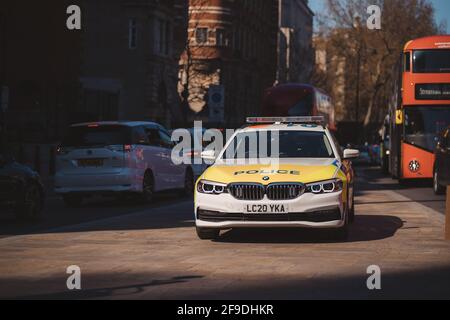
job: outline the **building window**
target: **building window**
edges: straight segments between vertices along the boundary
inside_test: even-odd
[[[171,25],[169,21],[167,20],[161,19],[157,19],[156,21],[155,32],[155,40],[156,38],[155,44],[154,51],[156,54],[165,55],[169,55],[171,50]]]
[[[171,37],[171,25],[169,21],[165,21],[165,28],[164,39],[163,44],[164,42],[163,54],[168,55],[169,55],[170,51]]]
[[[216,46],[226,46],[227,44],[226,38],[225,35],[225,30],[223,29],[216,29]]]
[[[195,32],[196,43],[199,44],[206,44],[208,40],[208,28],[197,28]]]
[[[137,46],[137,23],[136,19],[132,18],[133,19],[129,19],[129,49],[135,49]]]

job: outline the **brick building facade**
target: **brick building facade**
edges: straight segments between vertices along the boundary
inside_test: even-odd
[[[277,60],[277,42],[278,0],[253,0],[243,1],[221,0],[190,0],[189,15],[188,44],[180,62],[180,76],[179,91],[184,100],[184,110],[189,120],[200,119],[215,125],[239,126],[244,122],[246,116],[258,115],[262,96],[265,89],[273,85],[276,76]],[[212,86],[219,86],[223,91],[224,95],[223,99],[224,115],[223,121],[212,119],[209,108],[210,98],[208,92]]]

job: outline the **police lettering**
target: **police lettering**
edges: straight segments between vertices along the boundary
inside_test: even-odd
[[[286,170],[251,170],[247,171],[238,171],[234,173],[235,176],[244,175],[242,174],[253,175],[259,174],[262,175],[271,175],[275,174],[286,175],[300,175],[300,173],[299,171],[291,170],[292,171]]]

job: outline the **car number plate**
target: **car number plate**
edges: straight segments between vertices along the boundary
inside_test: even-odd
[[[81,159],[79,160],[78,161],[78,165],[81,167],[102,167],[104,162],[103,159]]]
[[[246,204],[244,207],[244,213],[249,214],[287,214],[289,213],[289,209],[287,205],[277,204],[271,204],[267,205],[261,204]]]

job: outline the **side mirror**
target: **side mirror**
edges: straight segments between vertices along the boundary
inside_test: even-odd
[[[360,154],[360,151],[355,149],[348,149],[344,150],[344,160],[350,160],[359,158]]]
[[[210,161],[215,161],[216,159],[216,155],[214,150],[206,150],[201,153],[201,157],[203,160]]]

